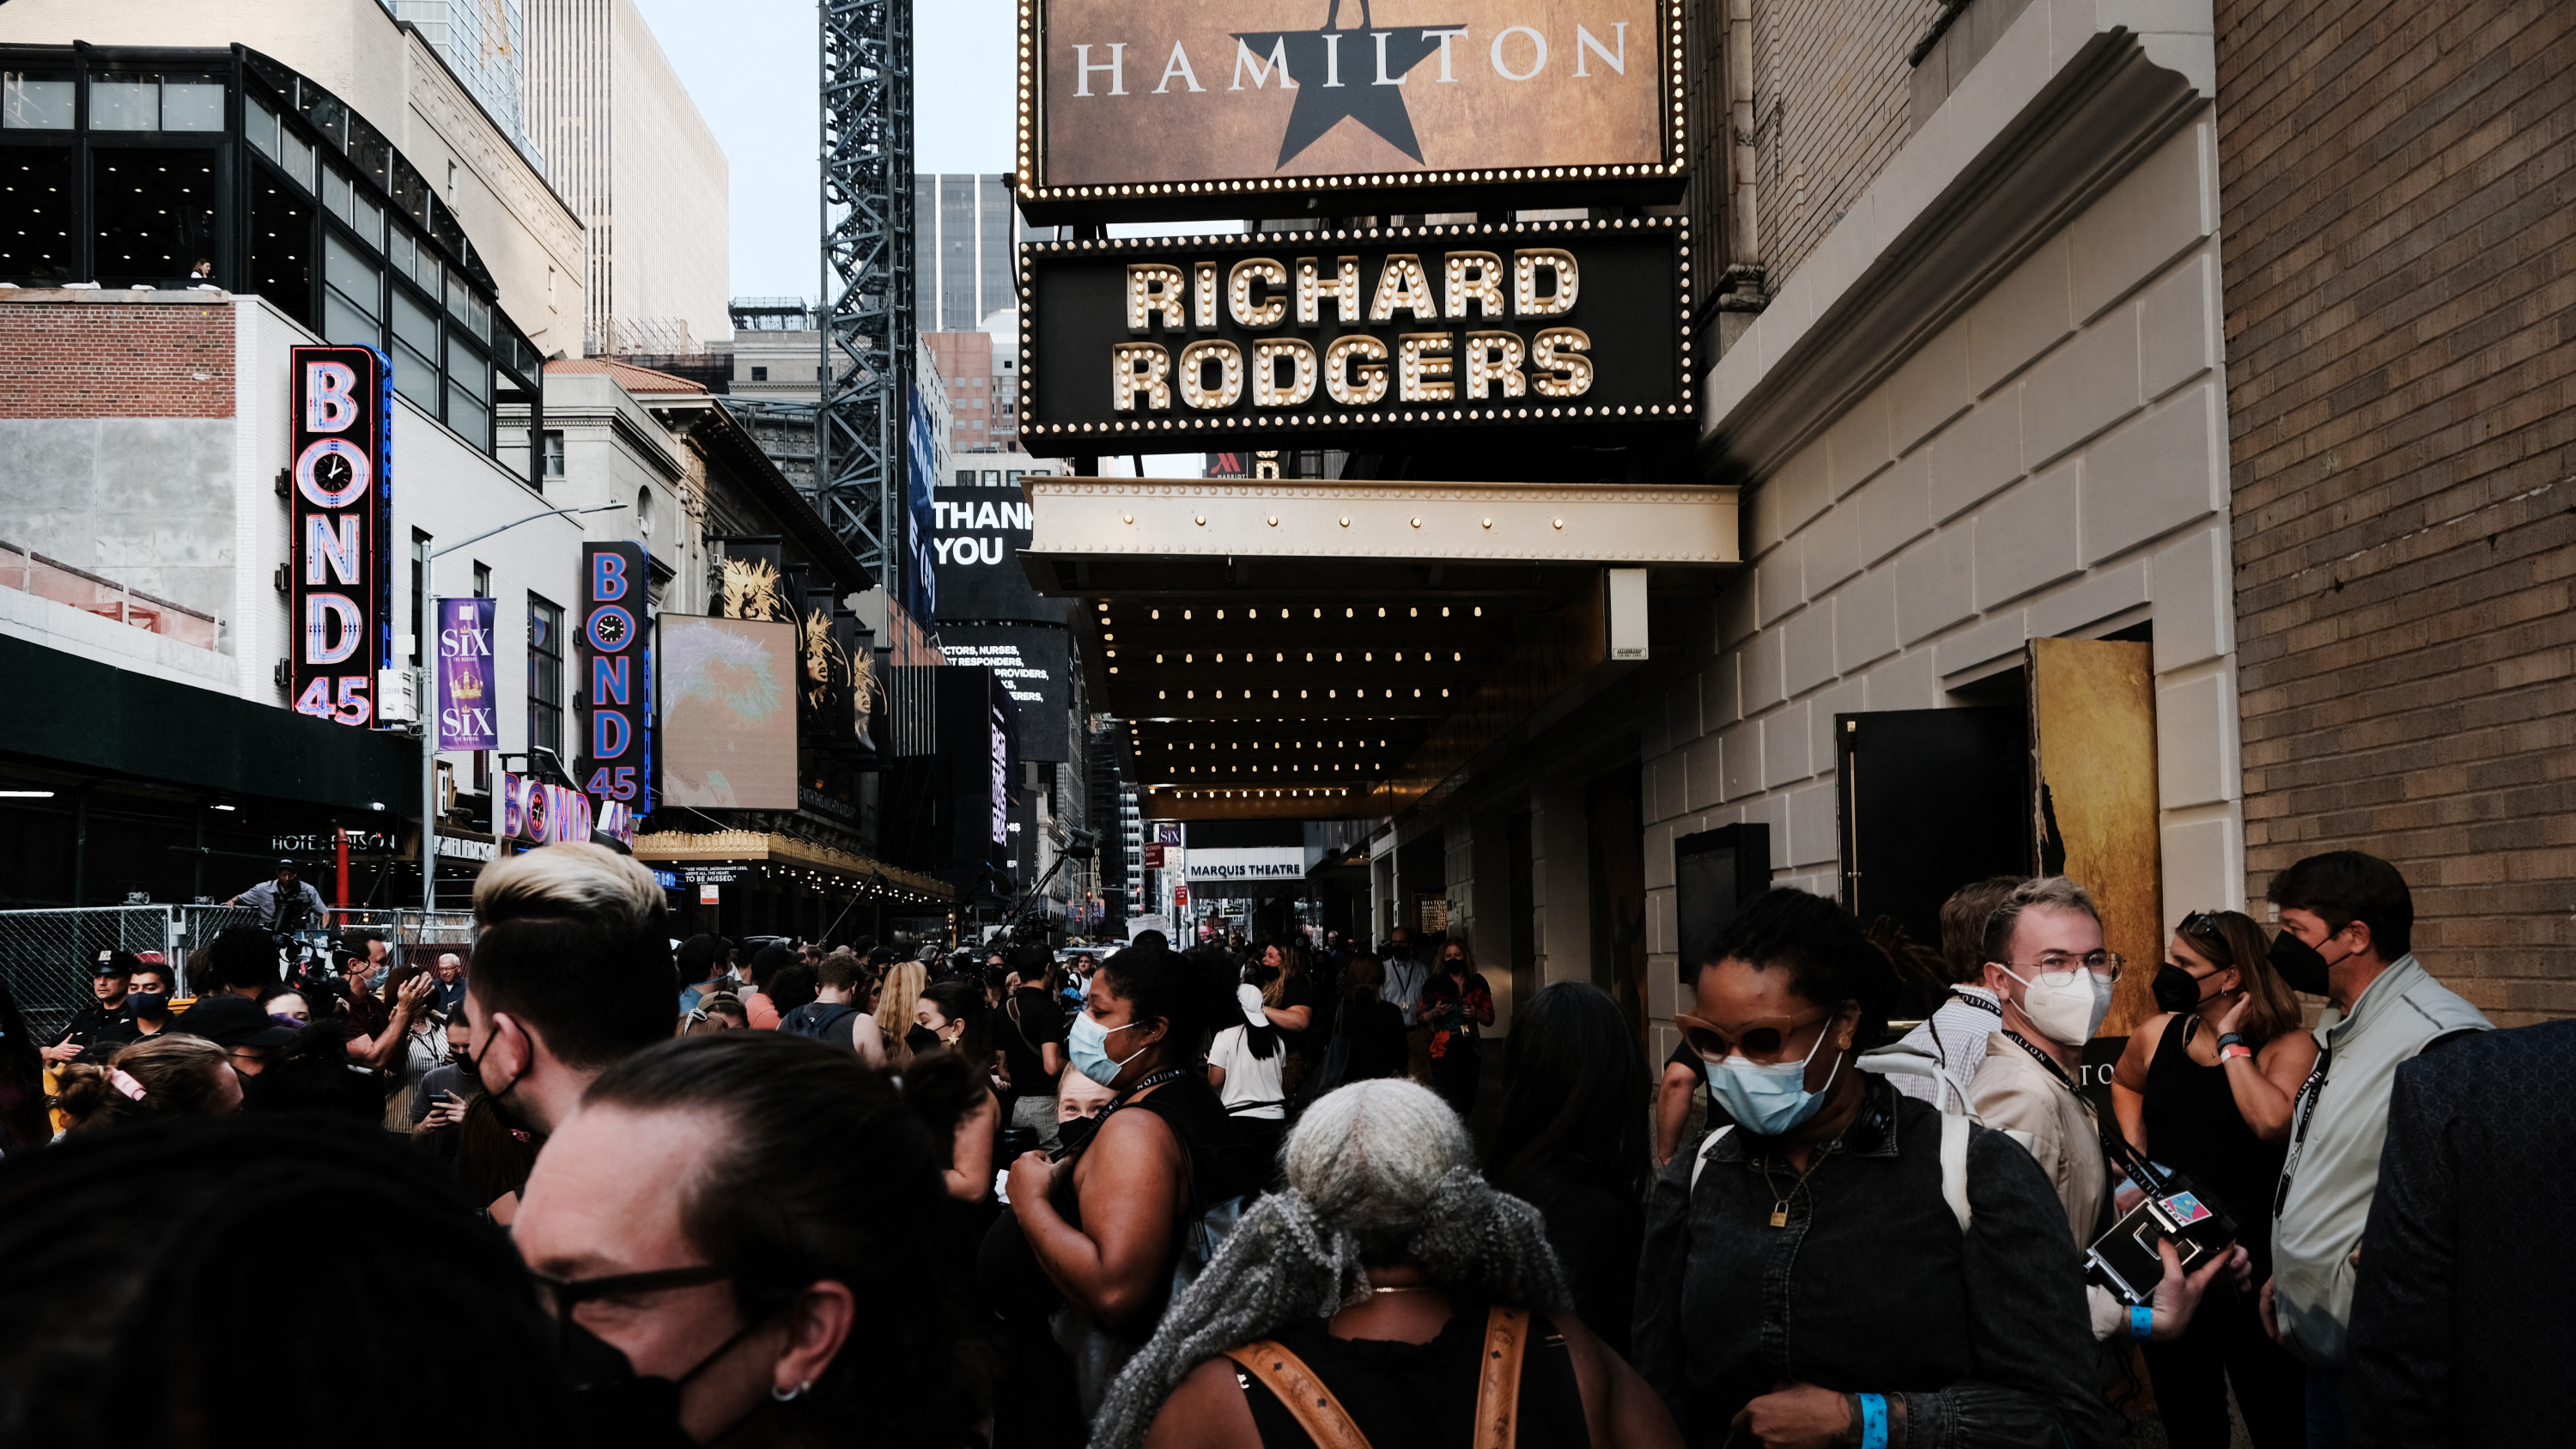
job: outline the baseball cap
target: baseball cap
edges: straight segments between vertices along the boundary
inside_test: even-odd
[[[229,1048],[238,1046],[275,1047],[291,1041],[298,1033],[277,1023],[257,1001],[227,992],[201,1000],[177,1019],[178,1028]]]
[[[129,976],[143,964],[134,953],[120,950],[101,950],[98,956],[94,971],[96,976]]]

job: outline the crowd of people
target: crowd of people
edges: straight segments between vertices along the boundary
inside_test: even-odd
[[[231,928],[181,963],[103,953],[89,1006],[40,1042],[0,988],[0,1442],[293,1443],[356,1431],[390,1441],[1268,1449],[1300,1445],[2109,1446],[2150,1402],[2174,1446],[2303,1445],[2548,1442],[2555,1413],[2530,1380],[2572,1337],[2540,1304],[2571,1161],[2566,1025],[2498,1032],[2411,955],[2412,897],[2392,866],[2349,851],[2305,859],[2270,883],[2277,932],[2236,911],[2193,911],[2147,966],[2111,954],[2092,894],[2062,876],[1976,882],[1948,903],[1938,950],[1863,927],[1830,901],[1784,887],[1752,901],[1685,973],[1660,1082],[1628,1010],[1589,983],[1559,982],[1515,1002],[1489,1070],[1498,996],[1461,939],[1173,944],[1154,931],[1103,951],[672,938],[660,886],[629,857],[569,843],[496,860],[477,882],[471,949],[405,948],[357,931],[328,969],[288,960],[270,929]],[[2131,1029],[2098,1103],[2085,1054],[2129,970],[2150,969],[2157,1012]]]

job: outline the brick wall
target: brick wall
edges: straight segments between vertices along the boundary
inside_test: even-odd
[[[0,305],[0,418],[154,417],[159,418],[225,418],[234,414],[234,320],[230,305],[11,301]]]
[[[1874,179],[1909,133],[1910,54],[1942,10],[1940,0],[1754,0],[1753,27],[1761,258],[1775,288],[1820,243],[1840,216]]]
[[[2388,0],[2217,0],[2223,242],[2248,879],[2253,899],[2276,869],[2322,848],[2363,848],[2397,862],[2417,893],[2416,945],[2430,967],[2506,1025],[2576,1012],[2576,610],[2576,87],[2576,8],[2558,0],[2468,0],[2434,7]]]

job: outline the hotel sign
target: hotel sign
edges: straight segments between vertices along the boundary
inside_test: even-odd
[[[1126,0],[1022,0],[1018,189],[1033,219],[1090,214],[1294,215],[1307,207],[1248,208],[1241,193],[1335,193],[1322,215],[1352,215],[1364,196],[1395,196],[1392,211],[1453,210],[1431,199],[1489,186],[1551,183],[1604,195],[1677,195],[1684,156],[1681,6],[1644,0],[1243,0],[1225,5],[1138,5]]]
[[[1196,451],[1232,440],[1334,437],[1364,430],[1456,435],[1458,429],[1533,428],[1633,441],[1641,430],[1691,417],[1691,246],[1685,222],[1669,217],[1271,232],[1143,240],[1038,242],[1023,245],[1023,428],[1031,447],[1052,453]]]
[[[294,711],[350,726],[368,726],[377,714],[372,692],[378,670],[393,664],[390,538],[392,397],[389,366],[381,353],[365,346],[298,346],[291,349],[291,429],[289,474],[291,655],[286,678]]]

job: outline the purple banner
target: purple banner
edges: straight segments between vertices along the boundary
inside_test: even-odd
[[[443,751],[498,749],[493,660],[494,599],[469,597],[437,599],[438,748]]]

